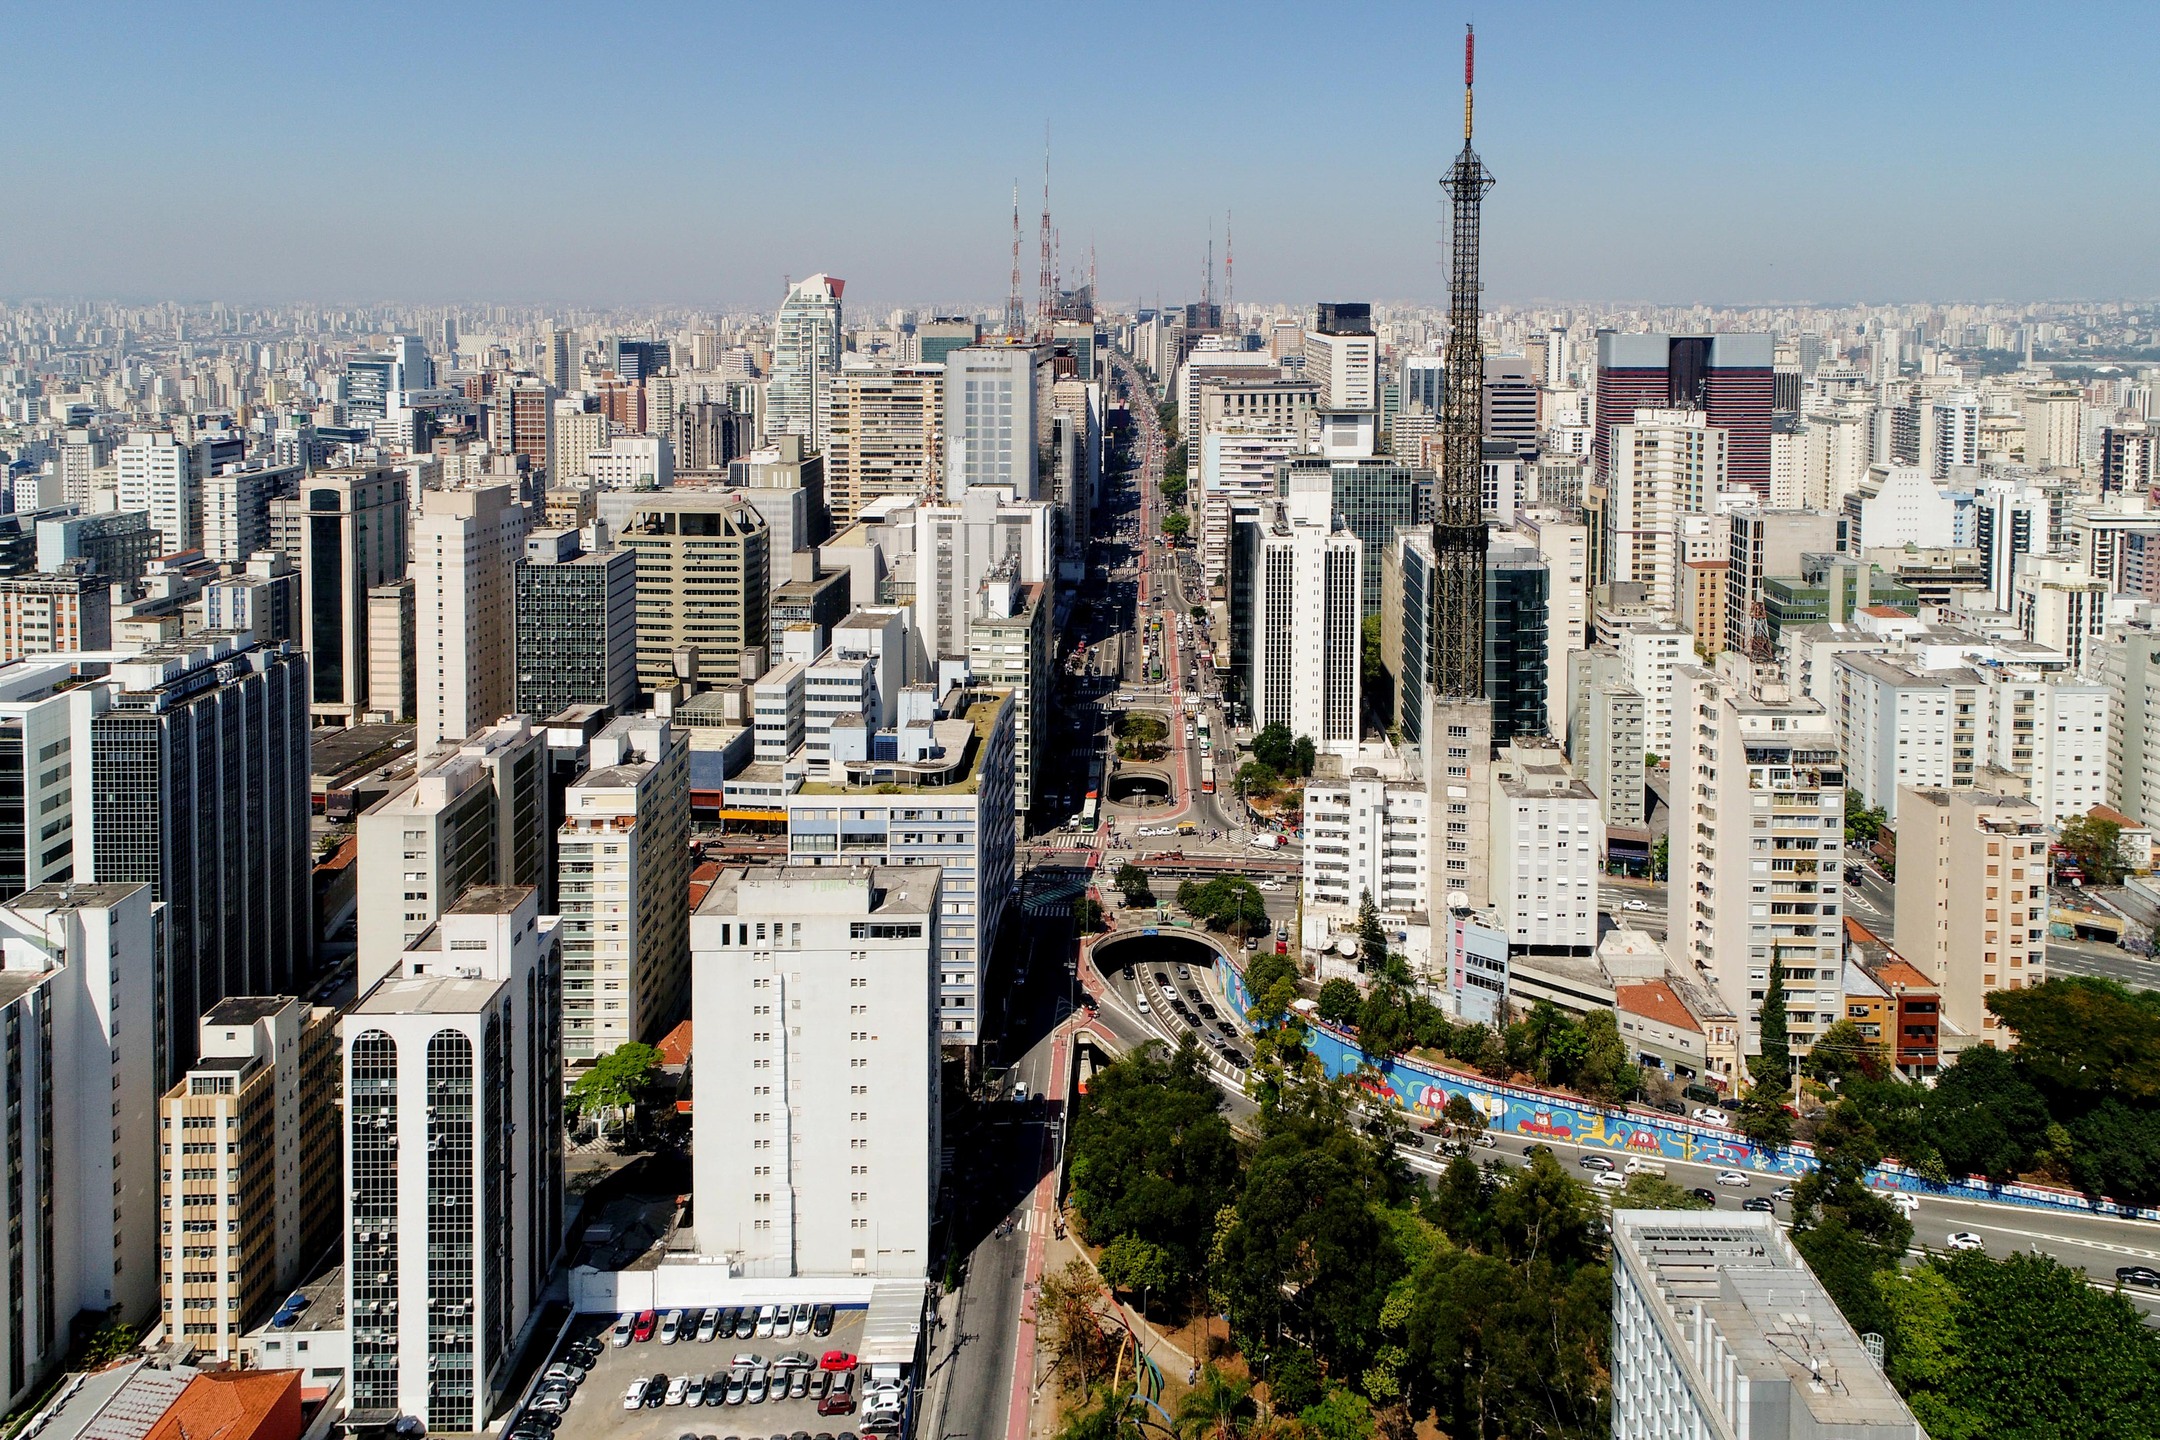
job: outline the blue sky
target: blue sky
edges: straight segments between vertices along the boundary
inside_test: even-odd
[[[1044,121],[1053,131],[1053,201],[1069,272],[1093,241],[1106,297],[1189,298],[1209,235],[1233,211],[1240,297],[1435,299],[1445,290],[1438,175],[1459,143],[1461,25],[1479,25],[1478,143],[1500,184],[1486,206],[1489,298],[1685,302],[2141,297],[2160,292],[2160,113],[2149,81],[2154,5],[1881,3],[1154,4],[885,4],[97,5],[0,0],[0,295],[774,304],[785,276],[828,270],[869,305],[996,303],[1008,284],[1011,183],[1022,184],[1024,286],[1033,297]]]

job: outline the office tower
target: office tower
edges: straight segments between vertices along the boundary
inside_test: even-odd
[[[368,719],[372,721],[409,721],[415,718],[417,706],[417,675],[416,584],[411,578],[405,578],[372,588],[367,593],[369,640],[367,661],[370,674]]]
[[[916,562],[915,623],[927,658],[958,657],[968,654],[968,618],[981,585],[993,572],[1010,565],[1023,584],[1054,581],[1055,518],[1047,504],[1006,501],[1004,491],[991,488],[969,489],[954,504],[913,506]]]
[[[792,285],[779,310],[774,326],[772,373],[768,388],[764,432],[768,437],[784,434],[802,435],[822,449],[826,388],[840,369],[841,301],[845,281],[818,273]]]
[[[131,1325],[148,1321],[157,1302],[159,1229],[156,1100],[160,1086],[161,934],[146,885],[43,885],[0,904],[0,1114],[4,1114],[6,1168],[0,1213],[10,1244],[1,1252],[8,1304],[0,1314],[0,1403],[13,1412],[35,1394],[71,1351],[77,1315],[114,1313]]]
[[[2079,468],[2082,462],[2083,398],[2076,386],[2058,383],[2041,386],[2024,396],[2022,407],[2025,424],[2024,463],[2037,468]]]
[[[691,921],[694,1057],[705,1102],[694,1113],[693,1184],[701,1202],[696,1241],[703,1255],[728,1257],[746,1277],[871,1276],[918,1279],[925,1275],[940,1153],[939,1028],[935,1002],[942,919],[940,871],[920,868],[783,869],[726,868],[710,887]]]
[[[1232,516],[1236,508],[1274,499],[1280,492],[1278,477],[1284,465],[1297,459],[1303,445],[1303,423],[1287,418],[1231,418],[1206,426],[1200,434],[1198,451],[1197,498],[1201,515],[1199,545],[1203,576],[1211,588],[1221,583],[1228,569]],[[1302,463],[1325,464],[1311,459]]]
[[[802,436],[776,436],[772,446],[740,456],[729,465],[728,485],[733,497],[755,510],[767,527],[768,605],[773,592],[815,564],[815,546],[825,538],[825,457],[808,447]]]
[[[319,722],[357,724],[370,709],[370,639],[368,594],[374,587],[402,579],[407,571],[408,490],[405,475],[388,466],[366,466],[320,472],[301,482],[297,496],[273,503],[293,545],[289,553],[300,567],[305,641],[313,668],[311,712]]]
[[[815,626],[821,636],[818,645],[853,608],[852,576],[847,568],[825,570],[820,566],[820,572],[809,578],[795,579],[774,587],[769,628],[777,652],[788,628],[797,625]]]
[[[336,1013],[291,996],[225,998],[200,1017],[196,1059],[158,1104],[164,1220],[159,1269],[167,1334],[218,1360],[237,1360],[241,1335],[265,1318],[272,1301],[288,1293],[337,1238],[341,1171],[337,1097],[339,1054]]]
[[[836,377],[830,390],[826,490],[833,525],[848,524],[864,503],[883,496],[902,495],[931,500],[939,498],[945,375],[941,352],[940,363],[881,370],[849,370]]]
[[[1382,559],[1401,526],[1430,522],[1434,481],[1432,472],[1387,460],[1299,457],[1288,460],[1276,473],[1279,493],[1294,498],[1311,494],[1310,506],[1328,508],[1361,543],[1361,580],[1360,617],[1380,613]]]
[[[567,788],[557,843],[557,904],[562,918],[563,1062],[575,1066],[632,1041],[654,1042],[687,1012],[690,1000],[687,921],[690,862],[690,736],[648,715],[611,720],[589,741],[589,769]]]
[[[2003,1045],[2008,1037],[1985,1003],[1988,993],[2037,985],[2046,978],[2045,938],[2048,926],[2046,817],[2025,798],[1970,789],[1952,790],[1900,786],[1896,891],[1897,946],[1900,954],[1941,989],[1943,1019],[1955,1029],[1991,1045]]]
[[[1100,489],[1104,457],[1103,392],[1101,384],[1068,378],[1057,379],[1051,386],[1049,418],[1049,457],[1042,497],[1056,509],[1058,517],[1057,547],[1061,566],[1075,579],[1085,573],[1094,511]]]
[[[558,391],[566,393],[579,389],[578,363],[581,348],[571,331],[559,328],[551,331],[549,335],[545,376],[547,383]]]
[[[1360,735],[1362,548],[1357,536],[1335,524],[1323,497],[1311,497],[1322,502],[1300,509],[1295,501],[1264,507],[1251,627],[1256,642],[1251,684],[1254,729],[1282,723],[1296,736],[1310,738],[1322,753],[1354,755]]]
[[[588,488],[589,457],[608,448],[615,435],[615,424],[608,416],[592,406],[592,397],[580,394],[555,400],[553,408],[553,423],[546,477],[551,486]]]
[[[162,553],[174,553],[195,548],[200,540],[202,505],[191,449],[166,432],[137,432],[115,451],[120,509],[148,511],[151,526],[158,534]]]
[[[458,740],[511,711],[514,699],[514,568],[523,551],[530,515],[510,483],[490,483],[467,489],[425,492],[412,526],[411,575],[415,582],[415,626],[419,640],[416,744],[423,752],[445,740]]]
[[[1597,949],[1599,908],[1597,888],[1605,847],[1598,796],[1571,772],[1558,744],[1543,741],[1503,744],[1491,768],[1490,879],[1493,905],[1513,954],[1586,957]]]
[[[105,650],[111,645],[111,582],[97,573],[88,561],[74,560],[54,574],[35,573],[0,577],[0,662],[16,660],[26,655]]]
[[[1060,374],[1066,373],[1068,357],[1070,376],[1084,384],[1098,379],[1095,353],[1097,333],[1093,319],[1064,319],[1053,326],[1053,340]]]
[[[624,382],[638,383],[656,375],[671,363],[670,343],[663,340],[613,338],[609,341],[610,367]]]
[[[298,465],[243,465],[223,467],[202,481],[202,549],[207,559],[222,564],[241,564],[270,544],[269,510],[274,500],[302,478]]]
[[[2031,557],[2047,554],[2051,546],[2050,506],[2046,493],[2038,487],[2011,481],[1990,481],[1977,494],[1974,514],[1975,542],[1987,567],[1989,597],[1993,608],[2007,613],[2014,607],[2016,576]]]
[[[673,432],[676,464],[683,471],[723,470],[734,457],[754,447],[754,437],[749,418],[736,412],[725,401],[697,400],[684,403],[676,414]]]
[[[1686,726],[1686,739],[1672,759],[1671,886],[1676,903],[1669,942],[1679,962],[1708,974],[1739,1017],[1742,1057],[1760,1052],[1760,1013],[1772,959],[1783,962],[1791,1046],[1798,1056],[1841,1014],[1842,922],[1840,860],[1846,791],[1835,723],[1815,701],[1790,698],[1780,684],[1763,686],[1760,693],[1690,665],[1675,673],[1673,707]]]
[[[1765,583],[1771,578],[1801,574],[1803,554],[1826,554],[1839,549],[1836,517],[1814,511],[1735,508],[1729,515],[1723,648],[1767,660],[1770,637],[1761,613]]]
[[[980,324],[969,317],[941,317],[917,325],[916,333],[918,344],[917,363],[925,367],[935,367],[942,371],[947,358],[954,350],[976,346],[982,338]]]
[[[1646,586],[1651,604],[1669,612],[1677,610],[1682,555],[1680,533],[1683,516],[1707,514],[1729,478],[1728,433],[1710,424],[1700,410],[1642,410],[1612,430],[1601,500],[1587,505],[1600,557],[1599,582],[1631,581]]]
[[[1539,448],[1539,368],[1530,356],[1502,354],[1485,356],[1481,395],[1481,433],[1485,439],[1508,444],[1521,456],[1535,455]]]
[[[1430,911],[1429,874],[1432,841],[1429,797],[1420,780],[1385,777],[1374,766],[1336,767],[1307,781],[1305,805],[1306,844],[1303,869],[1304,904],[1308,913],[1334,920],[1340,929],[1353,922],[1366,895],[1385,915],[1406,915]]]
[[[943,907],[936,955],[940,1044],[956,1047],[973,1046],[980,1036],[984,972],[1015,890],[1014,705],[1005,692],[954,688],[939,701],[928,686],[911,686],[898,699],[895,728],[875,733],[860,725],[832,732],[862,749],[870,741],[893,747],[894,760],[866,757],[841,761],[835,779],[807,781],[780,801],[788,816],[788,859],[794,865],[888,866],[941,868]],[[913,726],[930,739],[930,749],[900,751],[899,736]]]
[[[1612,1434],[1615,1440],[1669,1440],[1673,1437],[1747,1435],[1756,1440],[1809,1440],[1834,1434],[1842,1440],[1912,1440],[1923,1433],[1912,1413],[1771,1214],[1684,1214],[1622,1209],[1613,1213]]]
[[[1019,500],[1036,500],[1040,486],[1036,433],[1040,422],[1035,372],[1041,358],[1034,346],[965,347],[948,355],[943,386],[943,433],[946,452],[943,474],[946,500],[957,503],[968,489],[986,487],[1008,487]]]
[[[1048,737],[1054,679],[1050,637],[1051,586],[1041,582],[1025,583],[1018,579],[1017,567],[1007,565],[985,577],[968,615],[968,672],[975,682],[1010,691],[1015,709],[1014,805],[1023,817],[1032,809]]]
[[[345,1306],[351,1346],[350,1409],[403,1411],[437,1431],[479,1431],[502,1396],[516,1339],[539,1300],[561,1239],[563,1172],[557,997],[560,961],[556,919],[541,915],[536,892],[520,886],[492,886],[470,890],[401,955],[393,972],[366,986],[343,1021],[347,1264]]]
[[[1633,686],[1619,654],[1610,648],[1601,646],[1573,653],[1569,656],[1567,745],[1570,761],[1600,801],[1600,814],[1608,834],[1615,829],[1639,831],[1647,824],[1644,700]]]
[[[536,530],[529,535],[514,576],[516,635],[514,713],[535,717],[550,717],[575,704],[600,705],[622,714],[634,706],[637,697],[636,558],[631,550],[613,544],[602,521],[589,530]]]
[[[1772,338],[1766,334],[1679,335],[1599,332],[1593,455],[1598,475],[1610,475],[1612,430],[1633,421],[1638,409],[1701,411],[1707,424],[1725,432],[1728,483],[1735,488],[1755,489],[1766,503],[1770,500],[1770,437],[1774,387]]]
[[[636,555],[638,680],[646,691],[664,690],[685,678],[708,684],[755,678],[769,660],[770,573],[769,530],[756,509],[732,494],[664,492],[637,501],[620,539]]]
[[[666,488],[674,483],[674,463],[673,444],[669,436],[658,434],[618,434],[586,455],[583,468],[595,490],[602,491],[647,491]]]
[[[1378,342],[1373,330],[1368,303],[1322,303],[1317,309],[1315,326],[1303,334],[1304,377],[1318,388],[1316,409],[1342,411],[1375,411],[1379,408],[1377,366]]]
[[[280,551],[260,551],[248,559],[244,571],[206,583],[202,589],[204,628],[210,631],[243,631],[252,634],[257,645],[302,641],[302,578],[290,559]]]
[[[1445,366],[1438,356],[1414,355],[1403,358],[1401,369],[1401,390],[1403,411],[1416,407],[1437,415],[1444,406],[1445,384]]]
[[[413,779],[363,812],[357,824],[359,917],[357,939],[358,988],[361,993],[396,966],[397,960],[458,897],[476,886],[513,885],[533,887],[545,901],[551,893],[549,838],[555,827],[547,787],[545,740],[524,717],[512,717],[479,731],[458,744],[421,753]]]
[[[1492,709],[1492,735],[1495,744],[1547,733],[1549,692],[1555,680],[1549,673],[1550,654],[1547,568],[1543,555],[1517,535],[1503,531],[1488,550],[1483,630],[1486,697]]]
[[[549,383],[531,375],[514,375],[497,384],[489,417],[489,438],[498,452],[525,457],[529,471],[545,471],[554,455],[555,390]]]

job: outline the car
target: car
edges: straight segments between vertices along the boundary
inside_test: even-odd
[[[574,1388],[582,1383],[589,1372],[586,1368],[567,1361],[559,1361],[550,1365],[543,1373],[541,1379],[543,1385],[562,1383]]]
[[[624,1394],[622,1405],[623,1410],[636,1410],[642,1408],[647,1382],[644,1378],[636,1378],[629,1382]]]
[[[618,1319],[610,1334],[610,1344],[616,1348],[625,1347],[631,1343],[639,1317],[633,1312],[624,1312]]]
[[[506,1440],[550,1440],[561,1421],[562,1416],[547,1412],[526,1412],[506,1433]]]
[[[659,1322],[657,1313],[650,1310],[641,1312],[637,1317],[632,1338],[639,1342],[649,1341],[653,1336]]]
[[[1961,1251],[1976,1251],[1985,1249],[1984,1239],[1973,1232],[1961,1231],[1949,1233],[1945,1243],[1949,1249]]]
[[[1594,1171],[1611,1172],[1616,1168],[1613,1161],[1602,1155],[1593,1153],[1583,1155],[1578,1162],[1581,1168]]]
[[[573,1396],[569,1389],[547,1388],[535,1393],[527,1408],[532,1412],[561,1414],[569,1409]]]
[[[805,1305],[796,1305],[790,1323],[790,1334],[806,1333],[808,1326],[808,1317],[809,1307]],[[1014,1083],[1012,1098],[1016,1103],[1025,1104],[1029,1098],[1028,1086],[1023,1079]]]
[[[810,1369],[817,1368],[817,1359],[806,1352],[798,1350],[787,1352],[777,1357],[771,1362],[774,1369]]]
[[[1717,1173],[1714,1183],[1721,1187],[1746,1188],[1752,1185],[1749,1177],[1741,1172],[1730,1170],[1722,1170]]]
[[[1711,1107],[1697,1107],[1691,1113],[1691,1118],[1696,1122],[1722,1129],[1730,1127],[1730,1116],[1723,1110]]]
[[[810,1370],[797,1369],[792,1372],[792,1376],[787,1389],[788,1399],[805,1399],[808,1395]]]
[[[704,1390],[703,1404],[709,1407],[719,1407],[726,1403],[730,1376],[728,1372],[714,1371],[707,1377]]]
[[[741,1373],[731,1372],[727,1382],[724,1397],[724,1403],[731,1406],[745,1404],[748,1381],[748,1375],[746,1371]]]
[[[1632,912],[1647,911],[1650,907],[1645,901],[1631,898],[1623,902],[1622,910]]]
[[[713,1308],[705,1311],[698,1324],[695,1337],[699,1343],[709,1343],[714,1339],[717,1332],[721,1313],[719,1309]]]
[[[664,1393],[664,1403],[669,1406],[678,1406],[687,1403],[691,1377],[685,1374],[673,1377]]]
[[[1624,1188],[1627,1182],[1624,1177],[1617,1173],[1608,1171],[1594,1175],[1591,1183],[1595,1188],[1610,1190],[1618,1190]]]
[[[605,1347],[602,1341],[596,1336],[574,1343],[564,1353],[565,1359],[589,1372],[596,1364]]]
[[[1795,1188],[1788,1184],[1773,1192],[1773,1199],[1790,1204],[1795,1198]]]
[[[1256,887],[1259,891],[1268,892],[1274,892],[1283,889],[1283,883],[1278,880],[1270,879],[1259,882]]]
[[[736,1313],[736,1320],[733,1336],[738,1339],[753,1338],[756,1329],[757,1313],[755,1307],[743,1306]]]
[[[809,1398],[815,1401],[821,1401],[825,1398],[833,1377],[830,1373],[822,1370],[809,1372]]]
[[[1741,1207],[1744,1211],[1760,1213],[1774,1213],[1775,1207],[1774,1203],[1770,1198],[1762,1196],[1751,1196],[1744,1199]]]
[[[667,1312],[660,1322],[658,1337],[660,1343],[664,1345],[673,1345],[680,1339],[684,1315],[680,1308]]]
[[[768,1377],[762,1372],[753,1372],[747,1382],[746,1403],[753,1404],[763,1403],[767,1399],[768,1387]]]
[[[706,1379],[703,1375],[692,1374],[687,1377],[684,1404],[690,1406],[702,1405],[705,1397]]]
[[[1647,1174],[1663,1176],[1667,1173],[1666,1163],[1661,1159],[1642,1156],[1631,1156],[1623,1168],[1627,1175]]]
[[[1151,1010],[1149,1002],[1144,995],[1137,998],[1136,1004],[1138,1013],[1143,1015],[1150,1014]]]
[[[657,1373],[647,1380],[644,1402],[645,1408],[657,1408],[663,1405],[669,1385],[669,1376]]]
[[[758,1313],[756,1328],[756,1335],[760,1338],[772,1338],[775,1334],[778,1321],[778,1307],[770,1303],[761,1307]]]
[[[818,1363],[820,1369],[830,1372],[844,1372],[854,1370],[858,1362],[855,1355],[839,1349],[825,1351]]]
[[[1161,987],[1168,988],[1171,982],[1167,973],[1159,970],[1154,973],[1153,977],[1156,984]]]
[[[1690,1190],[1689,1194],[1693,1197],[1704,1202],[1705,1204],[1714,1206],[1717,1198],[1713,1191],[1698,1187]]]
[[[2118,1267],[2115,1273],[2118,1284],[2130,1285],[2148,1288],[2160,1288],[2160,1270],[2141,1265]]]
[[[1882,1197],[1909,1218],[1918,1212],[1919,1198],[1909,1192],[1885,1192]]]
[[[1480,1130],[1472,1139],[1471,1143],[1481,1148],[1497,1148],[1497,1140],[1488,1132]]]

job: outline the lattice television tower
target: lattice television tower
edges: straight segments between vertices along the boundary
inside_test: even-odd
[[[1005,316],[1004,332],[1009,337],[1019,339],[1025,332],[1025,312],[1021,274],[1021,222],[1017,180],[1013,185],[1011,277]]]
[[[1453,232],[1450,281],[1450,328],[1445,355],[1445,395],[1441,421],[1442,461],[1433,544],[1438,573],[1435,591],[1433,690],[1441,699],[1478,700],[1485,698],[1483,621],[1488,537],[1482,515],[1482,459],[1481,412],[1483,360],[1480,332],[1480,231],[1482,200],[1496,182],[1472,147],[1474,35],[1465,27],[1465,144],[1441,183],[1453,202]]]
[[[1226,210],[1225,256],[1224,267],[1224,313],[1226,317],[1234,317],[1234,244],[1232,230],[1233,213]],[[1228,320],[1229,324],[1234,328],[1234,320]]]
[[[1053,250],[1053,235],[1050,204],[1050,162],[1049,127],[1046,122],[1043,205],[1040,222],[1040,258],[1037,315],[1037,334],[1046,339],[1054,333],[1055,289]]]

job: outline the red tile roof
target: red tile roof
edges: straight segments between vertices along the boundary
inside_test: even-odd
[[[1701,1025],[1671,987],[1661,980],[1634,984],[1615,985],[1615,1009],[1651,1019],[1678,1029],[1701,1033]]]
[[[2124,829],[2139,830],[2146,828],[2130,816],[2103,804],[2092,806],[2088,813],[2091,818],[2113,823]]]
[[[1887,990],[1902,989],[1910,991],[1935,992],[1938,986],[1908,961],[1892,956],[1870,968],[1871,975]]]
[[[297,1370],[212,1371],[195,1376],[149,1432],[144,1440],[297,1440],[302,1432],[301,1372]]]
[[[691,1057],[692,1022],[686,1018],[661,1039],[657,1047],[662,1067],[672,1067],[686,1065]]]

